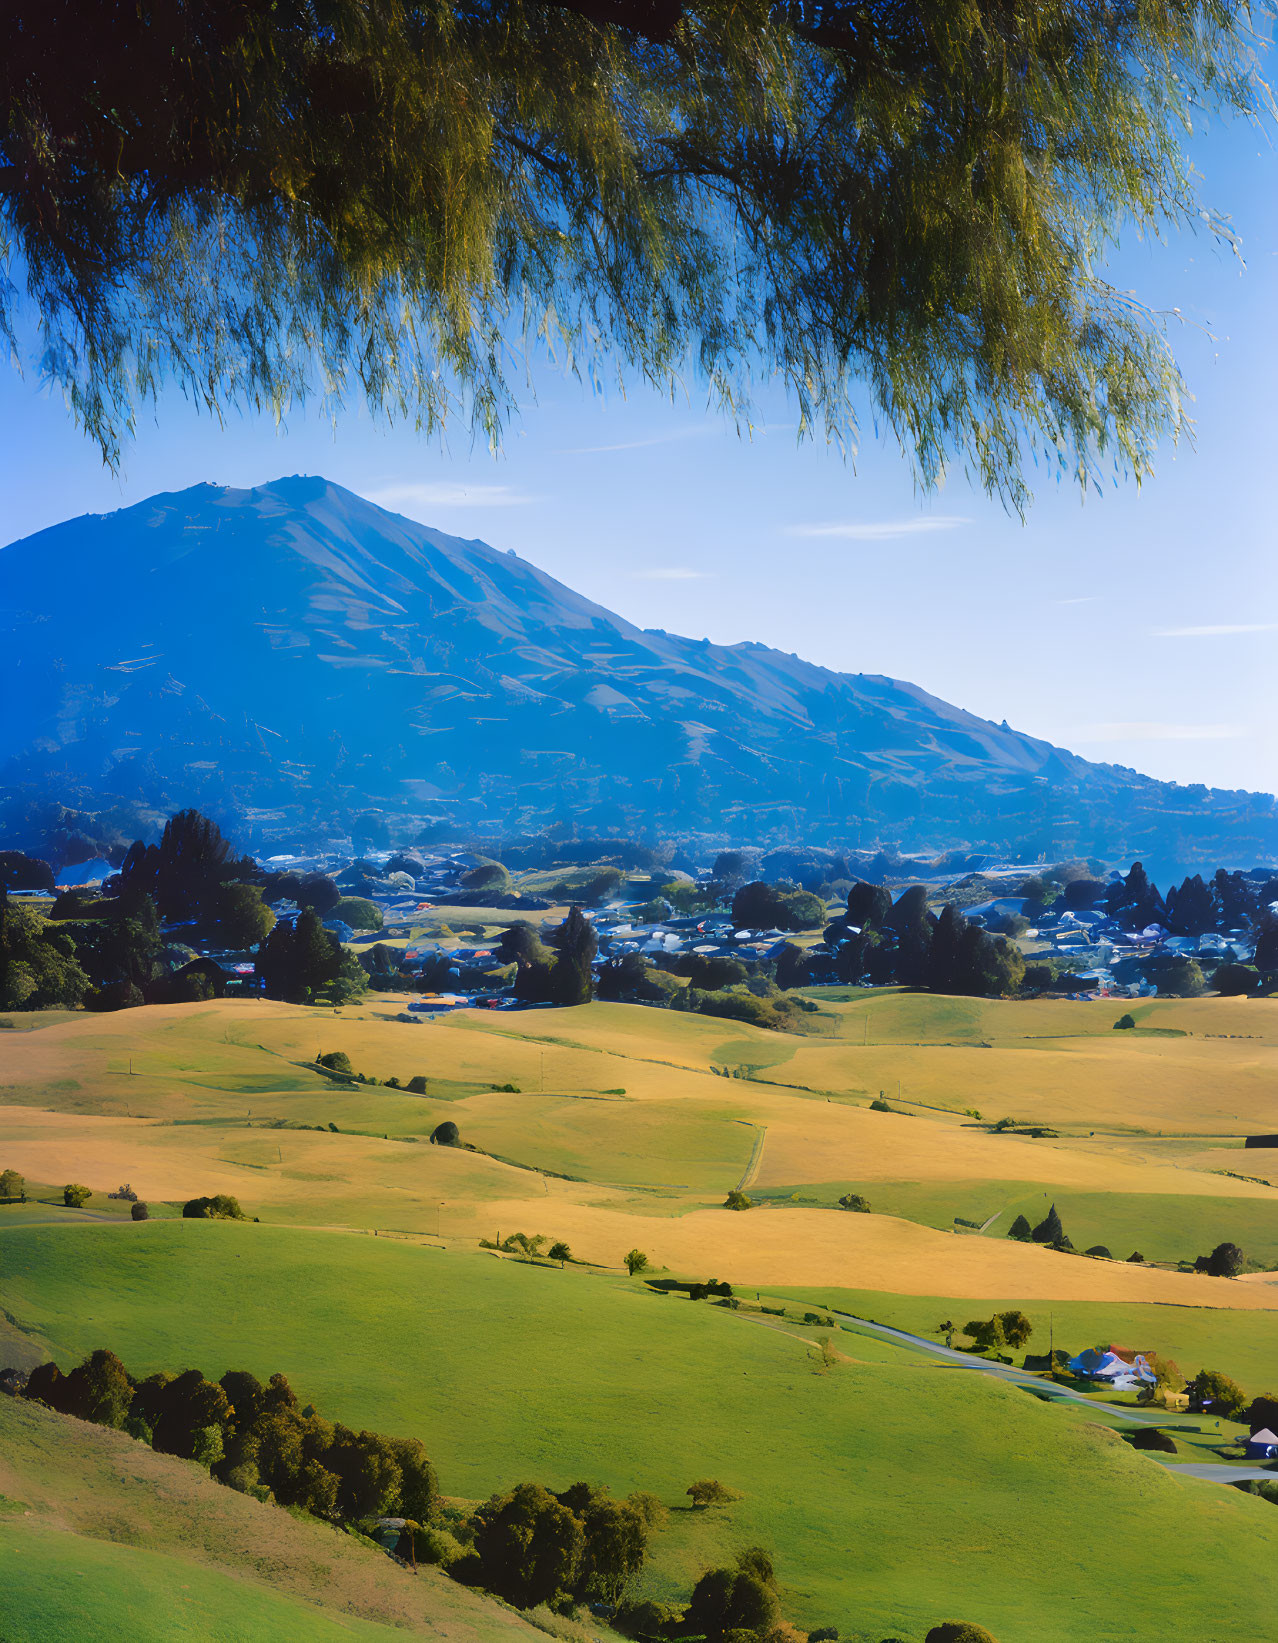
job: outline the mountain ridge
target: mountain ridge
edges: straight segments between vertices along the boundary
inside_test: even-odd
[[[93,791],[162,807],[194,802],[255,827],[308,825],[367,808],[464,827],[530,828],[561,820],[606,830],[814,842],[1025,845],[1049,854],[1174,851],[1187,860],[1221,846],[1258,855],[1278,849],[1278,819],[1272,797],[1178,787],[1079,755],[971,714],[907,682],[880,675],[838,673],[749,640],[728,647],[634,626],[516,555],[411,522],[321,478],[294,476],[246,491],[205,484],[54,526],[0,550],[0,785],[25,792]]]

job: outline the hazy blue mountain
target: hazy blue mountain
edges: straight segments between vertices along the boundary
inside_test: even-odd
[[[1278,829],[1272,798],[1176,787],[1084,759],[883,676],[837,674],[752,642],[726,647],[635,628],[514,555],[417,525],[318,478],[289,478],[249,491],[199,486],[108,515],[70,520],[0,552],[0,780],[27,793],[116,795],[164,808],[196,802],[259,831],[338,821],[364,810],[524,827],[570,816],[589,828],[847,843],[1022,845],[1049,851],[1243,859],[1274,852]]]

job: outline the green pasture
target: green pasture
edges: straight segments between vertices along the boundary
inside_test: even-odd
[[[798,1302],[829,1307],[942,1342],[935,1325],[948,1318],[961,1328],[966,1321],[1013,1307],[1023,1311],[1035,1326],[1028,1352],[1045,1353],[1050,1343],[1075,1353],[1094,1345],[1115,1343],[1172,1358],[1189,1378],[1203,1367],[1228,1373],[1251,1395],[1278,1391],[1278,1311],[1251,1311],[1201,1308],[1162,1304],[1058,1301],[1049,1303],[1015,1297],[983,1300],[937,1296],[896,1295],[874,1290],[800,1288],[775,1291]]]
[[[854,1192],[870,1200],[872,1211],[947,1230],[960,1219],[983,1227],[992,1215],[996,1217],[983,1236],[1003,1238],[1019,1214],[1036,1226],[1055,1202],[1066,1231],[1078,1251],[1102,1244],[1120,1261],[1138,1250],[1147,1261],[1168,1262],[1190,1261],[1225,1241],[1237,1243],[1252,1262],[1266,1268],[1278,1263],[1278,1191],[1273,1198],[1216,1197],[1185,1194],[1083,1192],[1042,1181],[968,1180],[914,1181],[849,1180],[752,1189],[754,1199],[780,1205],[835,1207],[840,1197]],[[1046,1176],[1052,1156],[1046,1153]]]
[[[285,1598],[240,1577],[172,1555],[27,1525],[13,1518],[0,1521],[0,1578],[3,1582],[3,1636],[14,1643],[99,1643],[106,1637],[124,1635],[133,1643],[371,1643],[389,1643],[405,1634],[397,1628],[342,1614],[329,1614],[300,1600]]]
[[[791,1618],[800,1626],[836,1625],[845,1639],[921,1638],[929,1625],[955,1614],[981,1621],[1003,1643],[1104,1643],[1191,1637],[1198,1643],[1266,1634],[1278,1595],[1278,1514],[1266,1501],[1172,1476],[1107,1432],[988,1379],[899,1357],[817,1372],[809,1340],[704,1303],[654,1294],[639,1284],[348,1235],[225,1223],[175,1222],[136,1226],[16,1227],[0,1235],[4,1309],[42,1334],[65,1367],[96,1345],[112,1345],[136,1373],[195,1365],[211,1376],[241,1365],[263,1375],[280,1369],[330,1417],[425,1439],[447,1492],[473,1498],[531,1476],[559,1488],[579,1477],[653,1491],[677,1509],[691,1479],[710,1474],[743,1491],[743,1500],[726,1511],[676,1509],[658,1542],[646,1586],[655,1596],[682,1597],[705,1564],[743,1544],[773,1547]],[[1249,1330],[1272,1345],[1273,1317],[1211,1313],[1197,1320],[1222,1348],[1210,1360],[1242,1375],[1224,1336]],[[836,1297],[882,1318],[885,1297]],[[1126,1309],[1124,1336],[1143,1323],[1151,1307]],[[1057,1307],[1058,1339],[1077,1323]],[[928,1320],[941,1301],[918,1304]],[[854,1336],[838,1339],[856,1357]]]

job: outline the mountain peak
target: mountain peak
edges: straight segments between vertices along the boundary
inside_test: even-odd
[[[388,511],[321,476],[290,475],[247,490],[204,483],[108,514],[70,520],[0,552],[0,688],[17,708],[0,726],[0,780],[50,794],[84,788],[170,806],[195,802],[226,815],[272,812],[294,822],[371,808],[515,828],[567,816],[601,829],[840,842],[985,843],[1066,853],[1113,853],[1130,845],[1155,853],[1160,835],[1245,838],[1253,854],[1274,848],[1273,800],[1221,794],[1188,806],[1180,789],[1082,758],[954,707],[912,685],[881,676],[839,674],[749,640],[726,647],[633,626],[512,553],[426,527]]]

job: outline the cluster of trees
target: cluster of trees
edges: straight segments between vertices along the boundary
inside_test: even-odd
[[[1056,1205],[1053,1203],[1042,1221],[1033,1226],[1023,1214],[1018,1214],[1006,1235],[1015,1240],[1043,1244],[1060,1251],[1071,1252],[1075,1248],[1064,1230]]]
[[[928,893],[921,885],[908,888],[894,902],[889,891],[881,885],[857,882],[849,889],[847,911],[824,930],[824,947],[808,953],[788,984],[799,985],[828,981],[850,984],[866,979],[877,984],[895,983],[940,992],[982,996],[1018,993],[1024,981],[1024,959],[1012,942],[971,924],[953,904],[947,904],[938,916],[928,907]]]
[[[295,921],[277,923],[258,950],[257,967],[267,996],[295,1003],[312,1003],[322,997],[335,1006],[362,999],[367,987],[367,975],[353,954],[343,947],[336,935],[324,928],[316,911],[308,909],[299,913]]]
[[[514,996],[527,1003],[552,1003],[566,1007],[589,1002],[594,993],[593,962],[598,948],[595,930],[576,905],[559,926],[549,933],[549,946],[543,943],[536,929],[526,921],[517,921],[504,931],[496,949],[501,962],[516,965]]]
[[[760,881],[743,884],[735,893],[732,900],[732,915],[735,928],[772,929],[787,931],[802,931],[821,927],[826,917],[826,903],[822,897],[785,881],[772,884]]]
[[[1245,1269],[1246,1258],[1240,1247],[1231,1242],[1222,1242],[1215,1247],[1209,1255],[1196,1257],[1195,1270],[1209,1275],[1223,1277],[1236,1277]]]
[[[65,1377],[52,1361],[31,1371],[23,1395],[60,1412],[122,1430],[162,1452],[198,1461],[229,1486],[342,1523],[394,1513],[424,1523],[436,1509],[438,1491],[435,1471],[419,1440],[392,1438],[323,1421],[310,1405],[303,1409],[284,1375],[274,1374],[265,1385],[248,1371],[231,1371],[212,1383],[195,1368],[176,1374],[162,1371],[137,1381],[112,1351],[98,1348]]]
[[[1033,1326],[1028,1317],[1017,1308],[995,1314],[987,1319],[976,1319],[968,1321],[963,1327],[965,1333],[972,1339],[977,1350],[998,1352],[1004,1347],[1018,1349],[1024,1346],[1033,1335]]]

